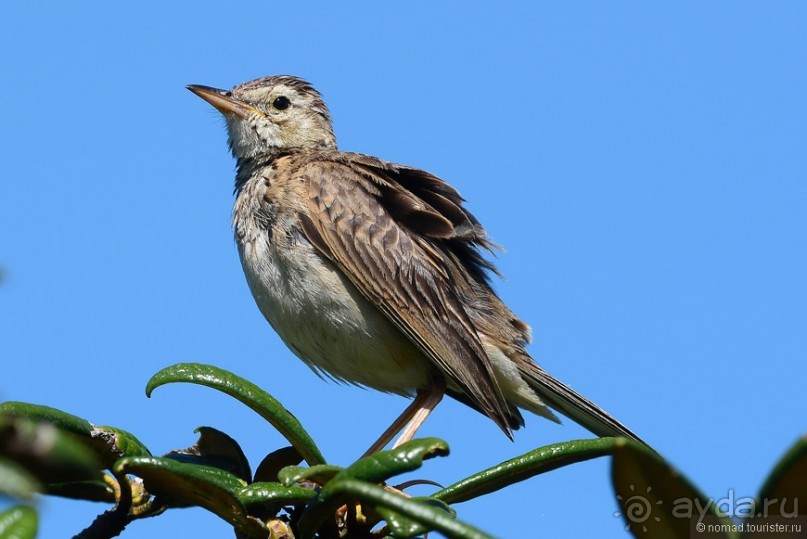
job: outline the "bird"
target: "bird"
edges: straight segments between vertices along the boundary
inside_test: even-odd
[[[230,150],[236,161],[233,219],[234,236],[247,283],[261,313],[292,352],[321,377],[414,399],[365,454],[383,449],[400,433],[392,448],[410,440],[445,394],[488,416],[508,437],[525,424],[521,409],[558,423],[554,409],[598,436],[620,436],[644,442],[620,422],[541,368],[525,349],[531,341],[531,329],[506,306],[491,286],[491,276],[499,273],[488,256],[498,249],[455,188],[431,173],[364,154],[339,151],[328,107],[319,92],[307,81],[291,75],[271,75],[238,85],[229,90],[194,84],[186,88],[218,110],[225,119]]]

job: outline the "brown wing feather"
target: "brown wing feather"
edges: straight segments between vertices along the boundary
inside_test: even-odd
[[[455,210],[446,215],[421,198],[384,176],[384,169],[370,165],[390,166],[382,161],[356,164],[344,159],[345,154],[331,154],[334,159],[327,159],[326,154],[301,166],[297,173],[308,190],[306,215],[300,215],[304,234],[319,250],[339,267],[357,288],[381,310],[407,337],[411,339],[445,376],[450,387],[463,393],[474,405],[498,424],[507,434],[521,422],[520,414],[507,404],[492,374],[492,369],[472,322],[453,286],[451,262],[425,235],[415,233],[403,223],[415,220],[437,237],[451,237],[457,219],[467,225],[465,233],[479,225],[467,218],[467,212]],[[461,207],[444,193],[433,198],[439,203]],[[382,172],[375,175],[373,168]],[[427,176],[432,183],[436,178]]]

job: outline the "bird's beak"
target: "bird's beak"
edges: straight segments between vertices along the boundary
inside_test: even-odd
[[[187,89],[206,101],[223,114],[234,114],[242,118],[247,118],[256,114],[264,116],[261,111],[238,100],[233,98],[230,91],[215,88],[201,85],[188,85]]]

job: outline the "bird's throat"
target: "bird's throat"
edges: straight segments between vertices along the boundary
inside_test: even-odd
[[[277,151],[278,152],[265,153],[257,156],[245,157],[237,157],[236,162],[236,174],[234,188],[234,193],[236,196],[240,193],[244,186],[255,173],[259,170],[272,165],[279,158],[287,154],[287,152]]]

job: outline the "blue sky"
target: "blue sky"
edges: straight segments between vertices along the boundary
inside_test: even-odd
[[[208,362],[232,370],[269,390],[306,424],[330,461],[347,464],[357,457],[407,404],[403,399],[322,382],[288,352],[257,311],[244,281],[229,228],[233,166],[216,111],[184,89],[190,83],[226,87],[267,74],[290,73],[311,80],[331,107],[340,147],[431,170],[456,186],[494,239],[508,249],[497,261],[507,280],[495,283],[501,295],[534,329],[533,354],[544,367],[628,424],[713,498],[753,496],[774,463],[805,429],[807,328],[807,150],[807,5],[803,2],[582,2],[462,3],[246,2],[236,6],[206,1],[7,5],[1,21],[0,264],[4,269],[0,298],[0,399],[43,403],[134,432],[157,454],[192,444],[199,424],[221,428],[240,441],[253,463],[283,443],[279,435],[243,406],[204,387],[167,386],[145,399],[144,384],[159,369],[180,361]],[[625,537],[605,459],[562,469],[457,508],[460,517],[502,537]],[[454,402],[443,402],[420,433],[447,439],[452,456],[428,463],[419,475],[446,483],[544,444],[589,436],[567,420],[561,427],[531,416],[512,444],[485,418]],[[122,537],[230,536],[229,526],[201,509],[188,509],[133,524]],[[41,498],[41,538],[76,533],[106,507],[88,503]]]

